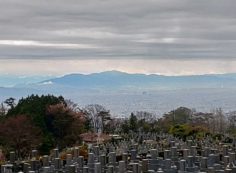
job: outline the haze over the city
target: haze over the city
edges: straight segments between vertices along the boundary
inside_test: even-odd
[[[62,95],[82,105],[93,103],[102,104],[115,113],[128,115],[131,111],[142,110],[158,113],[162,113],[180,106],[186,106],[203,111],[207,111],[220,106],[226,111],[234,110],[236,101],[234,95],[236,88],[236,21],[235,0],[147,0],[127,0],[123,1],[111,0],[67,0],[49,1],[45,0],[37,1],[14,0],[0,1],[0,102],[9,97],[21,98],[31,94],[51,94]]]

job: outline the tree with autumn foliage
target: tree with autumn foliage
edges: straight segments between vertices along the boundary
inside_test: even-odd
[[[4,120],[4,122],[1,122],[0,127],[0,140],[2,145],[6,147],[4,149],[15,150],[19,157],[24,157],[28,155],[31,150],[37,148],[41,145],[42,139],[42,133],[41,129],[33,125],[32,121],[31,120],[28,116],[24,115],[17,115],[19,116],[10,117]]]
[[[42,96],[36,95],[31,95],[27,97],[20,99],[16,105],[7,111],[6,118],[12,117],[24,114],[32,120],[32,124],[38,127],[42,130],[43,134],[43,139],[42,144],[39,149],[42,154],[48,154],[49,152],[55,145],[54,137],[53,136],[48,130],[45,123],[45,116],[47,109],[48,105],[55,105],[60,103],[67,104],[62,96],[57,97],[53,95],[40,95]]]
[[[13,107],[9,110],[6,116],[6,119],[16,117],[21,114],[25,115],[32,120],[32,126],[35,126],[42,130],[43,136],[42,143],[39,149],[41,154],[48,154],[51,149],[55,147],[59,147],[62,148],[67,146],[71,146],[77,142],[79,142],[79,134],[84,132],[85,120],[82,118],[84,117],[80,110],[68,105],[62,96],[57,97],[52,95],[44,95],[40,96],[36,95],[32,95],[25,98],[20,99],[18,103]]]
[[[61,103],[62,103],[66,105],[66,103],[63,97],[61,96],[57,97],[52,95],[40,95],[42,96],[36,95],[32,95],[25,98],[20,99],[17,104],[17,105],[8,110],[7,116],[13,116],[17,115],[24,114],[30,117],[31,117],[32,120],[34,124],[44,130],[44,132],[46,131],[44,119],[44,117],[46,110],[49,105],[55,105]]]
[[[53,105],[49,105],[45,116],[46,127],[48,130],[54,137],[56,144],[59,148],[63,148],[67,146],[72,146],[77,143],[80,142],[79,139],[79,135],[86,130],[85,129],[84,123],[85,121],[84,114],[80,112],[77,112],[68,107],[64,104],[60,103],[60,104]]]

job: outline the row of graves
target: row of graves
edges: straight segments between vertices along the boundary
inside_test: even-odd
[[[1,173],[23,172],[28,173],[110,173],[179,173],[196,172],[218,173],[222,172],[231,173],[236,173],[236,161],[235,146],[231,143],[226,145],[224,144],[214,142],[207,138],[201,141],[187,140],[185,142],[179,139],[168,136],[147,135],[142,137],[143,141],[139,144],[135,142],[139,140],[137,136],[129,140],[121,140],[117,142],[111,142],[100,144],[94,144],[88,147],[88,155],[81,154],[81,147],[74,147],[69,149],[64,158],[61,157],[61,154],[58,149],[54,149],[50,155],[45,155],[39,158],[37,149],[32,151],[30,159],[23,161],[17,159],[15,152],[10,152],[10,159],[3,165],[1,165]]]

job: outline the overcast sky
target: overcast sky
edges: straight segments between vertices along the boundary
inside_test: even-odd
[[[41,0],[37,1],[31,0],[0,0],[0,73],[21,74],[27,74],[60,75],[73,72],[84,73],[88,73],[109,70],[119,70],[134,73],[153,73],[169,75],[180,75],[214,73],[221,73],[236,72],[236,0],[230,0],[111,0]]]

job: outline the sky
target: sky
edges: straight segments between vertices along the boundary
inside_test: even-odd
[[[167,75],[187,75],[215,73],[236,73],[236,0],[230,0],[119,0],[42,0],[38,1],[28,0],[0,0],[0,74],[29,75],[61,75],[71,73],[90,73],[111,70],[118,70],[133,73],[151,73]]]

